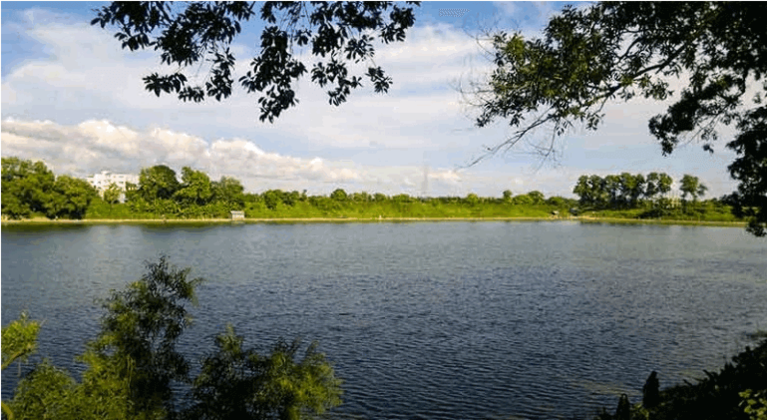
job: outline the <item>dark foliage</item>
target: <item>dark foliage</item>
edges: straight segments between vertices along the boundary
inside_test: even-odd
[[[16,157],[2,157],[2,213],[12,218],[28,218],[36,214],[46,216],[51,219],[60,217],[65,218],[79,219],[83,218],[89,205],[98,195],[95,189],[86,181],[66,175],[57,176],[41,161],[35,162],[20,159]]]
[[[185,304],[195,301],[194,289],[203,279],[186,280],[190,269],[181,270],[169,265],[166,257],[162,255],[157,263],[146,262],[147,271],[140,281],[133,283],[124,291],[115,291],[103,304],[108,314],[101,320],[101,333],[98,339],[91,344],[92,348],[99,356],[116,364],[124,371],[124,377],[130,378],[131,399],[138,411],[147,410],[160,403],[170,412],[174,412],[171,385],[171,381],[188,381],[189,363],[183,355],[176,350],[176,344],[182,332],[190,323]]]
[[[403,7],[393,2],[265,2],[257,14],[254,2],[191,2],[178,6],[168,2],[114,2],[97,10],[91,25],[117,26],[116,37],[123,47],[132,51],[150,48],[159,51],[162,64],[179,66],[181,70],[165,75],[154,73],[144,78],[146,89],[156,94],[173,93],[181,100],[199,102],[211,96],[219,101],[232,95],[233,75],[236,58],[229,47],[236,36],[240,34],[244,22],[260,16],[267,24],[261,35],[260,53],[251,60],[248,73],[237,81],[247,93],[259,92],[260,120],[272,122],[284,111],[298,103],[292,84],[307,72],[307,66],[294,56],[294,48],[310,47],[312,54],[324,59],[311,68],[311,80],[322,87],[329,85],[329,103],[337,106],[345,102],[352,89],[362,87],[362,77],[349,75],[347,64],[368,61],[366,75],[378,93],[387,92],[393,81],[373,62],[375,34],[383,43],[404,42],[407,30],[415,24],[413,7]],[[212,63],[204,83],[191,84],[184,70],[201,62]],[[419,2],[406,2],[417,6]]]
[[[767,219],[767,133],[765,119],[767,111],[762,98],[767,87],[762,77],[767,70],[767,33],[762,16],[767,15],[767,4],[760,2],[602,2],[586,7],[565,7],[562,13],[549,21],[542,38],[526,39],[519,33],[494,35],[493,40],[495,70],[486,85],[475,85],[472,92],[473,104],[482,112],[475,123],[481,128],[497,119],[504,119],[517,130],[509,139],[487,150],[490,154],[514,145],[539,127],[550,127],[551,142],[537,144],[547,157],[554,148],[554,141],[578,122],[595,131],[604,118],[603,107],[609,101],[626,101],[638,96],[662,101],[671,95],[670,81],[686,75],[690,78],[676,102],[649,121],[649,130],[659,141],[664,155],[670,153],[686,138],[701,139],[704,149],[713,152],[713,144],[719,137],[717,129],[724,125],[734,125],[738,133],[726,147],[737,152],[737,158],[729,168],[732,177],[739,181],[737,197],[745,215],[751,218],[750,232],[762,237]]]
[[[284,420],[299,419],[303,411],[314,411],[320,413],[340,403],[340,380],[334,378],[332,369],[322,354],[316,351],[316,342],[309,346],[302,360],[297,361],[296,356],[300,347],[300,341],[296,340],[289,344],[281,340],[275,345],[270,356],[262,356],[252,349],[243,349],[243,337],[237,336],[230,324],[226,332],[216,338],[217,352],[204,359],[201,373],[194,382],[193,397],[194,405],[184,412],[183,417],[189,419],[209,420],[248,419],[258,420],[277,419]]]
[[[656,398],[652,389],[656,389],[658,378],[651,374],[645,387],[643,403],[631,408],[630,417],[626,417],[625,404],[622,398],[615,416],[603,413],[598,417],[603,420],[618,419],[646,420],[648,415],[651,420],[717,420],[721,419],[740,420],[749,420],[749,416],[744,410],[743,399],[740,393],[747,390],[758,391],[767,390],[767,340],[763,340],[755,349],[748,347],[729,362],[718,372],[704,372],[706,377],[694,384],[687,382],[660,391]]]

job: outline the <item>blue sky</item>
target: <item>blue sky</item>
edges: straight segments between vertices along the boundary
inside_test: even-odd
[[[464,196],[472,191],[482,196],[499,196],[507,188],[518,194],[537,189],[547,195],[569,196],[579,175],[663,171],[679,180],[684,172],[699,176],[709,188],[709,196],[718,196],[735,189],[725,168],[734,156],[719,144],[714,155],[703,152],[695,141],[664,158],[647,128],[647,120],[668,105],[640,100],[606,106],[607,119],[597,132],[576,129],[558,141],[557,158],[543,161],[525,144],[467,167],[486,147],[502,142],[511,132],[504,122],[480,130],[472,124],[478,112],[463,101],[455,86],[482,79],[492,68],[474,37],[484,27],[522,31],[527,37],[539,34],[548,18],[562,8],[562,3],[488,2],[426,2],[416,9],[416,24],[404,42],[377,47],[375,60],[395,81],[388,94],[380,96],[369,87],[355,91],[341,107],[329,106],[325,92],[305,78],[295,87],[301,104],[285,112],[274,124],[258,122],[257,96],[238,90],[226,102],[182,103],[170,96],[158,98],[143,89],[142,77],[154,71],[164,71],[153,52],[124,52],[110,31],[88,25],[99,2],[2,2],[2,156],[13,156],[44,161],[57,172],[83,176],[104,170],[131,174],[154,164],[166,164],[179,171],[184,165],[204,170],[215,178],[225,175],[238,177],[249,191],[260,192],[274,187],[325,195],[338,187],[350,191]],[[235,79],[247,70],[245,64],[256,54],[262,21],[248,22],[232,47],[239,60]],[[464,17],[441,16],[441,9],[465,10]],[[529,139],[534,141],[547,134],[541,131]]]

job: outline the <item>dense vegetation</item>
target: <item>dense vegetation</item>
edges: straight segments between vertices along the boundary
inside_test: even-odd
[[[312,343],[301,358],[297,357],[301,343],[278,342],[269,355],[263,355],[243,347],[243,337],[237,335],[230,324],[215,340],[216,350],[200,362],[199,372],[195,378],[190,377],[192,362],[175,347],[179,338],[192,322],[186,306],[195,301],[195,288],[202,279],[188,279],[189,270],[178,270],[161,257],[157,263],[147,263],[146,275],[122,291],[113,291],[103,303],[106,313],[101,320],[101,331],[88,345],[78,360],[86,366],[79,380],[44,359],[20,381],[12,399],[2,403],[3,418],[37,420],[46,418],[65,419],[264,419],[297,420],[309,413],[320,413],[341,403],[340,379],[335,378],[333,368]],[[40,323],[30,320],[23,314],[21,318],[2,328],[2,370],[14,362],[27,359],[35,350]]]
[[[641,174],[632,174],[624,172],[618,175],[609,175],[602,177],[595,175],[580,177],[573,191],[579,198],[579,212],[605,217],[634,218],[645,219],[700,220],[725,222],[739,220],[739,215],[733,213],[733,197],[727,195],[718,199],[700,200],[707,190],[697,177],[685,173],[680,183],[681,200],[668,195],[672,190],[673,179],[669,174],[653,172],[645,176]]]
[[[187,167],[182,168],[180,179],[172,168],[162,165],[141,169],[138,185],[127,184],[127,191],[122,191],[113,184],[100,194],[85,181],[64,175],[56,177],[42,162],[32,162],[13,157],[2,159],[2,211],[4,216],[17,219],[34,217],[81,219],[188,219],[229,218],[232,210],[243,210],[247,218],[348,218],[367,219],[390,218],[434,218],[549,217],[553,214],[565,216],[571,213],[605,217],[685,220],[736,221],[737,217],[732,214],[729,198],[700,200],[706,189],[695,176],[685,175],[681,182],[682,199],[678,202],[668,197],[674,179],[664,173],[609,175],[603,178],[595,175],[581,177],[573,190],[580,200],[554,196],[547,198],[539,190],[517,195],[506,189],[500,198],[482,197],[472,193],[462,197],[415,197],[404,194],[389,196],[379,193],[356,192],[350,193],[338,188],[328,196],[310,196],[303,192],[273,189],[260,193],[247,193],[238,179],[224,176],[217,181],[211,180],[206,173]],[[123,195],[126,200],[122,204],[118,198]]]
[[[694,384],[687,383],[660,390],[656,372],[652,373],[644,385],[642,402],[632,405],[625,394],[621,397],[614,415],[603,411],[597,420],[699,420],[703,419],[760,420],[767,420],[767,339],[763,338],[755,349],[748,347],[735,357],[718,372],[704,372],[706,377]]]
[[[98,193],[87,181],[63,175],[57,177],[47,168],[43,162],[33,162],[14,157],[2,159],[2,214],[14,218],[27,218],[35,214],[44,215],[51,219],[60,217],[67,218],[82,218],[91,202],[98,197]]]

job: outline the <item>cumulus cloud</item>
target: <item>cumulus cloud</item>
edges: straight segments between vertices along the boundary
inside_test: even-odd
[[[209,142],[190,134],[159,128],[141,131],[114,124],[106,120],[88,120],[76,125],[66,126],[49,121],[25,121],[8,118],[2,121],[2,155],[45,161],[59,173],[67,173],[82,177],[105,170],[128,173],[138,173],[141,168],[164,163],[179,172],[183,165],[206,171],[211,177],[233,176],[241,180],[250,191],[258,191],[271,188],[306,189],[319,193],[326,193],[337,187],[397,194],[402,184],[414,190],[423,170],[414,166],[363,166],[349,162],[326,160],[320,157],[302,158],[266,151],[250,140],[241,138],[219,139]],[[437,168],[428,174],[429,179],[435,181],[437,187],[454,185],[462,179],[454,170]]]
[[[402,193],[433,196],[464,196],[471,192],[486,196],[497,196],[507,188],[518,194],[538,189],[547,196],[556,195],[572,196],[571,191],[579,176],[585,174],[607,175],[625,171],[646,173],[655,170],[667,172],[679,180],[684,172],[697,174],[708,166],[716,168],[724,164],[709,156],[709,163],[684,154],[695,152],[683,150],[678,159],[691,165],[680,169],[673,165],[626,168],[594,165],[590,169],[574,166],[562,166],[538,168],[503,165],[465,168],[434,165],[364,165],[351,161],[326,159],[319,156],[303,158],[265,150],[253,140],[242,138],[221,138],[211,141],[185,133],[157,127],[141,130],[103,120],[90,120],[68,126],[49,121],[30,121],[7,118],[1,122],[1,141],[2,155],[43,161],[60,174],[64,173],[82,177],[105,170],[121,173],[138,173],[141,168],[159,164],[169,165],[179,173],[184,165],[205,171],[215,179],[224,176],[234,176],[242,181],[247,190],[257,192],[273,188],[288,190],[307,190],[315,194],[327,194],[337,187],[352,191],[380,192],[391,195]],[[713,197],[733,190],[732,182],[721,178],[703,178]]]

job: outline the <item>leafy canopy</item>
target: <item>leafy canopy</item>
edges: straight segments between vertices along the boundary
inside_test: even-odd
[[[673,180],[668,174],[653,172],[645,176],[641,174],[634,175],[625,172],[618,175],[608,175],[603,178],[597,175],[582,175],[573,189],[573,193],[579,196],[579,201],[581,205],[592,208],[636,208],[642,200],[654,201],[657,195],[665,195],[670,192]],[[684,175],[691,180],[694,179],[696,193],[700,187],[706,188],[702,185],[698,185],[698,178],[690,175]]]
[[[346,101],[351,90],[362,86],[362,77],[349,75],[347,63],[368,62],[367,76],[378,93],[387,92],[393,80],[373,62],[375,34],[386,44],[405,40],[406,31],[414,25],[415,19],[412,7],[402,7],[392,2],[265,2],[260,8],[260,18],[267,23],[261,35],[260,53],[249,62],[249,71],[237,81],[247,93],[259,92],[260,120],[272,122],[284,111],[298,103],[292,84],[307,72],[307,66],[294,55],[294,48],[311,47],[311,54],[323,59],[311,67],[311,80],[321,87],[332,86],[328,93],[330,103],[337,106]],[[145,88],[158,96],[162,93],[174,93],[182,100],[200,102],[211,96],[218,101],[231,96],[234,82],[233,75],[236,58],[230,48],[235,37],[242,32],[242,24],[257,16],[253,2],[192,2],[175,5],[169,2],[114,2],[97,10],[91,24],[104,28],[109,25],[117,27],[116,38],[131,51],[149,48],[159,51],[162,64],[179,67],[177,71],[163,75],[154,73],[144,78]],[[189,81],[187,69],[197,70],[202,63],[210,63],[209,71],[203,82],[196,84]]]
[[[199,205],[203,205],[209,201],[213,194],[211,188],[211,181],[207,174],[201,171],[195,170],[189,167],[182,167],[182,183],[180,187],[174,194],[175,197],[186,203],[191,203]]]
[[[40,327],[40,323],[35,321],[31,321],[26,313],[22,313],[19,319],[12,322],[9,325],[2,327],[2,371],[15,361],[25,361],[36,349],[36,342]]]
[[[37,344],[37,338],[40,327],[40,323],[35,321],[31,321],[26,313],[22,313],[19,319],[12,322],[8,325],[2,327],[2,370],[4,370],[16,361],[26,361],[32,353],[36,352]],[[2,412],[4,416],[10,419],[14,417],[12,409],[3,401],[1,405]]]
[[[108,203],[110,207],[114,204],[119,202],[122,191],[118,185],[114,183],[110,183],[110,184],[107,188],[103,193],[103,200]]]
[[[81,219],[85,216],[86,211],[91,201],[97,197],[98,193],[86,180],[80,179],[67,175],[61,175],[56,178],[52,192],[46,205],[46,214],[49,218],[62,217]]]
[[[326,360],[324,355],[316,351],[316,343],[310,345],[301,361],[294,360],[301,343],[297,340],[289,344],[280,340],[274,347],[271,355],[261,356],[252,349],[243,349],[243,337],[236,335],[232,326],[228,324],[226,332],[216,337],[217,351],[204,359],[201,373],[195,380],[193,393],[195,404],[186,411],[184,417],[190,419],[222,420],[233,419],[267,419],[298,420],[312,413],[320,414],[341,403],[341,381],[335,377],[332,367]]]
[[[2,213],[12,218],[27,218],[36,213],[41,213],[52,219],[62,217],[80,219],[84,217],[86,211],[92,200],[97,197],[97,192],[87,181],[66,175],[56,176],[42,161],[34,162],[27,160],[22,160],[16,157],[2,157]]]
[[[750,218],[749,231],[763,237],[767,220],[767,105],[762,101],[767,84],[762,78],[767,69],[767,33],[762,16],[767,15],[767,4],[756,2],[637,2],[619,3],[609,2],[575,8],[570,6],[549,21],[542,38],[526,39],[519,33],[493,35],[494,69],[487,84],[473,84],[471,101],[481,112],[475,123],[481,128],[498,119],[506,120],[516,131],[509,139],[487,150],[491,154],[512,146],[540,127],[551,128],[551,139],[537,145],[547,155],[553,151],[556,139],[577,123],[595,131],[604,118],[603,107],[609,101],[627,101],[637,96],[658,100],[668,99],[672,93],[669,81],[686,76],[690,80],[681,91],[678,100],[664,112],[649,120],[649,131],[659,140],[664,155],[670,153],[686,138],[700,138],[705,150],[712,152],[720,126],[734,126],[737,135],[725,146],[736,152],[737,157],[729,167],[730,175],[740,183],[735,197],[742,215]]]
[[[181,185],[178,181],[174,170],[165,165],[157,165],[148,168],[144,168],[140,171],[139,180],[139,188],[142,198],[148,201],[153,201],[159,199],[170,199],[179,189]]]
[[[103,304],[108,313],[101,321],[101,332],[98,338],[89,344],[88,357],[115,368],[120,377],[129,378],[130,397],[138,410],[159,410],[160,403],[172,411],[171,381],[184,381],[189,370],[189,363],[184,356],[176,350],[176,343],[181,334],[192,322],[186,311],[186,302],[196,302],[194,289],[203,279],[187,279],[190,269],[180,270],[170,265],[164,256],[156,263],[146,263],[147,272],[140,281],[130,284],[124,291],[114,292]]]
[[[699,196],[703,196],[708,189],[705,185],[701,184],[698,177],[686,174],[682,177],[680,189],[682,192],[682,198],[685,199],[688,195],[692,197],[693,201],[697,200]]]
[[[49,206],[51,194],[54,188],[55,174],[41,161],[33,162],[29,160],[23,160],[16,157],[2,157],[2,181],[0,185],[2,189],[2,213],[14,218],[22,218],[29,217],[33,212],[44,213]]]

